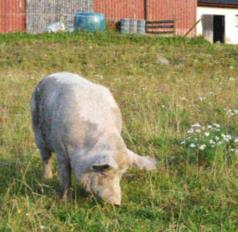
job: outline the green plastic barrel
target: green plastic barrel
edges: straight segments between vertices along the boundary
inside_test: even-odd
[[[86,12],[77,12],[75,15],[75,20],[74,25],[76,30],[93,32],[98,31],[104,31],[106,27],[105,15],[104,17],[104,15],[100,13]]]

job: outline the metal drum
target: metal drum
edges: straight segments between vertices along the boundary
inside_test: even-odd
[[[129,24],[130,26],[130,19],[126,18],[122,19],[120,21],[120,29],[121,33],[126,34],[128,34],[130,31]]]
[[[129,29],[130,33],[137,33],[137,20],[135,19],[130,19]]]
[[[145,20],[141,19],[140,19],[138,20],[137,21],[137,33],[140,34],[145,34]]]

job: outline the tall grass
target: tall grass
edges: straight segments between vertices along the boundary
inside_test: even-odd
[[[238,99],[237,92],[238,82],[237,47],[218,44],[212,45],[200,39],[166,38],[139,36],[124,36],[109,32],[94,34],[88,33],[28,35],[24,34],[0,35],[0,206],[0,231],[136,231],[236,231],[238,227],[238,189],[237,154],[232,153],[232,162],[224,162],[227,152],[214,150],[214,155],[223,159],[214,159],[208,166],[197,162],[190,162],[186,158],[187,152],[196,158],[196,152],[190,151],[180,144],[186,136],[187,131],[193,123],[207,124],[218,123],[237,136],[237,116],[227,114],[229,109],[238,109]],[[139,153],[154,156],[158,159],[158,170],[152,174],[141,171],[132,170],[127,173],[122,181],[123,205],[119,208],[97,202],[80,188],[74,179],[74,195],[73,202],[69,204],[62,203],[58,198],[58,188],[57,169],[54,163],[54,181],[46,182],[41,181],[41,165],[40,158],[33,139],[29,108],[29,100],[36,83],[45,75],[63,70],[78,73],[93,81],[105,85],[110,88],[121,108],[124,121],[123,136],[128,146]],[[161,56],[169,59],[170,65],[161,65],[158,60]]]

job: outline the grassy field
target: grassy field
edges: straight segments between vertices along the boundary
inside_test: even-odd
[[[201,39],[193,39],[122,36],[113,33],[93,34],[79,34],[37,35],[0,35],[0,231],[93,231],[97,232],[116,231],[151,231],[238,231],[238,151],[237,147],[238,125],[238,47],[218,44],[212,45]],[[34,87],[39,80],[48,74],[64,70],[81,74],[89,79],[107,86],[113,93],[122,111],[124,122],[123,136],[128,146],[139,153],[154,156],[158,159],[158,170],[153,173],[131,170],[125,175],[122,181],[123,200],[120,209],[97,202],[80,188],[74,179],[74,197],[72,202],[67,204],[60,201],[58,197],[59,186],[56,166],[54,161],[54,180],[47,182],[41,181],[41,163],[38,151],[34,143],[29,110],[29,100]],[[160,64],[161,57],[167,58],[171,64],[167,65]]]

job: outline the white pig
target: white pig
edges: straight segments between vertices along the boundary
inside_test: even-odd
[[[121,136],[122,124],[122,119],[120,110],[112,95],[108,89],[100,85],[91,82],[76,74],[63,72],[50,75],[44,78],[37,86],[32,96],[31,105],[33,129],[35,134],[35,140],[41,154],[43,165],[43,178],[51,178],[52,174],[50,158],[52,151],[56,153],[61,185],[63,196],[68,196],[71,183],[71,168],[77,179],[87,191],[104,200],[112,204],[117,205],[121,205],[121,194],[120,181],[123,174],[128,168],[133,165],[141,169],[152,170],[156,168],[156,161],[151,157],[138,155],[127,148]]]

